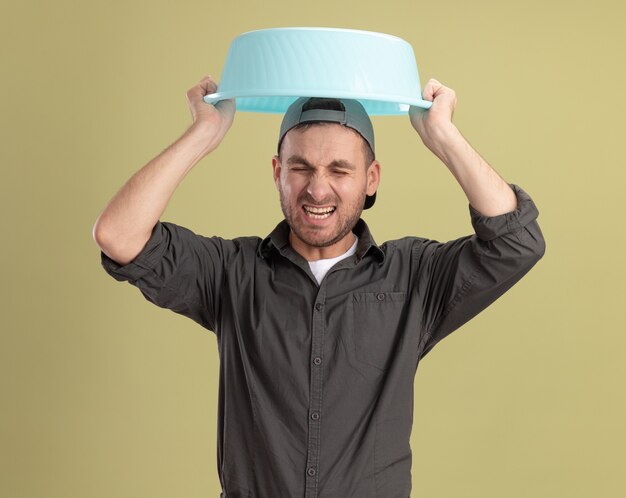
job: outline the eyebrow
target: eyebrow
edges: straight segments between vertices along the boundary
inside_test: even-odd
[[[328,164],[327,167],[331,167],[336,166],[347,169],[355,170],[356,168],[352,163],[346,160],[342,159],[335,159]],[[290,156],[287,160],[287,164],[303,164],[311,168],[315,167],[310,163],[303,157],[297,154]]]

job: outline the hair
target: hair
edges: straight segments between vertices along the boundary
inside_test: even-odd
[[[304,105],[302,109],[304,111],[312,109],[320,109],[337,110],[341,111],[345,110],[344,106],[338,99],[330,98],[311,97]],[[366,139],[356,130],[346,125],[341,125],[356,134],[361,138],[362,142],[365,159],[365,166],[366,168],[375,160],[375,155]],[[336,123],[325,121],[310,121],[308,122],[300,123],[289,130],[300,130],[304,131],[313,126],[324,126],[340,123]],[[284,142],[284,135],[279,146],[278,155],[281,160],[282,146]]]

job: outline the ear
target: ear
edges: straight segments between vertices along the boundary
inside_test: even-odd
[[[281,168],[280,161],[277,155],[274,155],[272,159],[273,177],[276,188],[279,189],[280,179]]]
[[[380,179],[380,163],[375,159],[370,165],[367,170],[367,195],[373,195],[377,190],[379,185]]]

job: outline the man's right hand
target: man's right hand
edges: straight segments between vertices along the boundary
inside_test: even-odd
[[[202,99],[206,95],[217,92],[217,84],[209,74],[199,81],[199,83],[188,90],[186,95],[193,120],[193,127],[204,130],[213,145],[213,149],[217,147],[227,133],[233,122],[236,109],[235,99],[228,99],[219,101],[214,104],[208,104]]]
[[[116,194],[97,219],[92,230],[93,237],[104,253],[120,264],[126,264],[135,258],[149,239],[153,230],[163,213],[175,189],[193,166],[207,154],[216,149],[232,124],[235,112],[235,99],[218,101],[215,105],[205,103],[202,97],[216,91],[217,85],[208,75],[186,93],[194,122],[177,140],[133,175]]]

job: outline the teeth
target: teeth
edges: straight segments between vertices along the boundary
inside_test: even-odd
[[[305,210],[309,212],[319,214],[323,214],[332,212],[335,208],[334,207],[320,208],[309,206],[304,206]]]
[[[309,206],[304,206],[304,209],[308,216],[315,219],[324,219],[328,217],[333,213],[335,209],[334,207],[320,208]]]

